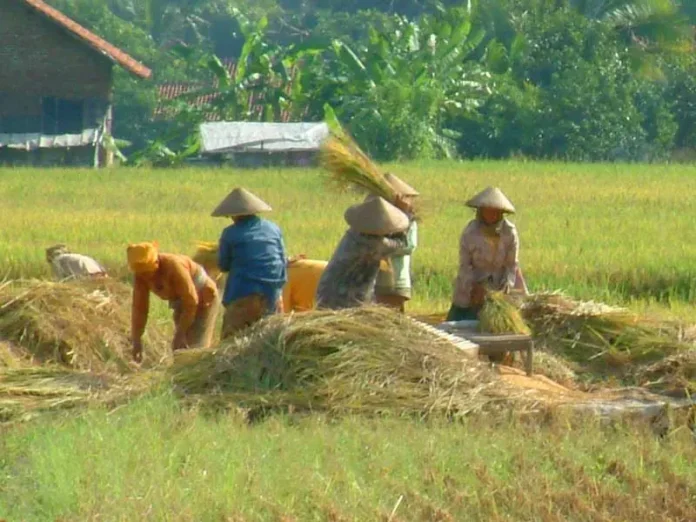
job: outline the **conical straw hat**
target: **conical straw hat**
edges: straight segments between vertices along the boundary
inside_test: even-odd
[[[377,197],[359,204],[352,206],[346,210],[344,217],[350,227],[360,233],[374,235],[387,235],[402,232],[408,229],[409,224],[409,220],[407,216],[397,208],[389,203],[381,197]]]
[[[270,206],[262,200],[244,188],[236,188],[223,200],[211,214],[214,217],[232,217],[246,215],[251,215],[263,212],[267,212],[272,210]]]
[[[488,187],[468,201],[467,201],[466,205],[473,208],[491,208],[500,210],[509,213],[514,213],[515,209],[512,204],[499,188],[495,187]]]
[[[403,196],[419,196],[420,194],[417,190],[405,182],[395,175],[391,173],[386,173],[384,176],[386,180],[394,190],[394,191]]]

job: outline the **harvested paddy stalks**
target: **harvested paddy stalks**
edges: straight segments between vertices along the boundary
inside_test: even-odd
[[[0,287],[0,334],[4,340],[12,343],[26,352],[35,361],[43,363],[57,362],[76,369],[102,371],[126,371],[129,367],[131,346],[130,341],[130,286],[114,280],[104,279],[100,280],[78,280],[66,282],[53,282],[33,280],[8,282]],[[146,353],[150,361],[159,361],[166,351],[167,344],[156,329],[150,328],[148,334],[150,341]]]
[[[28,420],[40,414],[65,410],[95,404],[114,406],[148,390],[153,384],[152,379],[155,374],[129,378],[119,377],[112,375],[75,371],[60,366],[44,366],[13,369],[5,369],[0,372],[0,422]]]
[[[636,377],[637,383],[649,390],[675,396],[694,396],[696,392],[696,350],[692,350],[673,355],[640,370]]]
[[[531,334],[531,330],[525,322],[518,308],[508,300],[503,292],[493,291],[487,293],[483,306],[479,314],[479,329],[483,332],[495,334],[522,334],[527,335]]]
[[[670,355],[688,350],[692,347],[680,339],[680,328],[676,325],[655,322],[645,318],[640,318],[626,310],[591,302],[580,302],[572,300],[558,293],[534,295],[528,298],[522,308],[522,314],[532,329],[536,338],[556,353],[561,352],[565,357],[590,369],[603,370],[610,367],[615,371],[627,372],[634,370],[633,365],[654,362]]]
[[[202,266],[206,272],[213,280],[217,282],[221,279],[223,275],[218,266],[218,250],[219,246],[217,242],[198,241],[196,244],[196,251],[192,258],[192,260]]]
[[[174,385],[180,393],[191,396],[211,395],[253,410],[268,408],[290,408],[296,410],[344,413],[413,415],[423,417],[438,414],[457,417],[515,400],[515,393],[508,390],[485,365],[464,358],[453,345],[436,338],[407,318],[385,308],[356,308],[339,311],[314,311],[285,316],[272,316],[259,323],[244,336],[236,338],[216,350],[185,358],[186,362],[181,364],[176,360],[172,368]]]
[[[320,165],[332,174],[333,181],[341,188],[358,187],[369,193],[382,197],[390,202],[394,202],[396,194],[394,190],[386,180],[383,174],[379,169],[349,136],[330,136],[322,145],[320,153]]]

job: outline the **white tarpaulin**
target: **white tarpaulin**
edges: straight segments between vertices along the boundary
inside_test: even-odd
[[[46,135],[39,133],[0,134],[0,148],[6,147],[9,148],[30,151],[42,148],[63,148],[83,146],[96,144],[98,137],[98,129],[86,129],[81,134]]]
[[[313,151],[318,150],[322,142],[329,134],[328,126],[324,123],[276,123],[254,122],[212,122],[200,124],[201,154],[216,154],[236,152],[274,152]]]

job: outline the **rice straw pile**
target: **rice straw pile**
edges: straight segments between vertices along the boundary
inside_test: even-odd
[[[130,327],[131,301],[131,290],[128,285],[109,279],[97,280],[77,280],[69,282],[55,282],[32,280],[6,282],[0,288],[0,334],[4,340],[38,363],[59,363],[75,369],[101,371],[128,372],[131,359]],[[159,361],[168,349],[167,342],[157,330],[151,326],[148,332],[148,341],[145,356],[150,363]]]
[[[71,370],[63,367],[51,366],[4,369],[0,374],[0,422],[14,422],[18,420],[29,420],[41,414],[66,410],[96,404],[114,406],[144,392],[153,386],[152,378],[157,374],[126,377]]]
[[[673,354],[691,350],[691,345],[680,340],[680,330],[677,325],[655,322],[635,315],[626,310],[592,302],[580,302],[570,299],[559,293],[531,295],[522,307],[523,316],[532,329],[536,338],[544,342],[547,347],[555,352],[559,351],[569,359],[586,367],[600,369],[609,367],[624,372],[631,370],[631,366],[653,362]]]
[[[369,307],[337,311],[315,311],[286,316],[271,316],[249,331],[247,335],[224,345],[213,352],[201,352],[173,365],[173,381],[179,393],[189,396],[211,396],[252,410],[282,408],[291,408],[297,411],[320,411],[335,414],[388,414],[424,417],[436,414],[457,417],[515,400],[515,394],[507,389],[485,365],[465,359],[452,344],[437,339],[407,318],[385,308]]]
[[[696,392],[696,350],[692,349],[666,358],[651,365],[640,369],[636,376],[637,383],[642,386],[652,391],[681,396],[694,396]]]
[[[496,291],[492,291],[487,293],[483,306],[479,314],[479,329],[483,332],[495,334],[516,334],[531,335],[531,330],[525,322],[518,308],[508,300],[503,292]]]

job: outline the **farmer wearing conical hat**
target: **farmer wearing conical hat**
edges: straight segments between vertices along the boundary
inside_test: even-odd
[[[222,301],[226,308],[223,321],[222,337],[226,338],[254,323],[266,315],[283,312],[282,289],[287,280],[285,247],[282,233],[279,227],[270,221],[260,218],[257,214],[270,211],[271,207],[255,195],[243,188],[236,188],[224,199],[212,213],[213,217],[227,217],[232,219],[233,224],[224,229],[219,241],[218,264],[221,271],[228,274]]]
[[[516,227],[503,216],[507,213],[514,213],[515,209],[512,204],[499,188],[488,187],[465,204],[476,209],[476,217],[465,228],[460,239],[460,261],[458,274],[454,287],[453,301],[447,319],[448,321],[467,320],[476,320],[483,303],[487,289],[507,291],[514,288],[527,292],[518,265],[519,238]]]
[[[409,217],[396,207],[380,197],[372,197],[360,204],[352,206],[345,212],[344,217],[349,226],[322,275],[317,291],[317,308],[338,309],[359,306],[372,300],[377,276],[381,260],[397,254],[407,247],[406,231],[409,226]]]
[[[376,280],[375,293],[376,302],[403,312],[405,311],[405,304],[411,297],[411,256],[417,245],[417,224],[412,210],[413,199],[420,195],[418,191],[392,173],[385,173],[386,180],[401,198],[397,203],[409,218],[409,227],[406,232],[407,246],[398,253],[390,258],[389,269],[382,267],[379,272]]]
[[[99,278],[108,277],[106,269],[95,260],[85,255],[70,252],[65,244],[57,244],[46,249],[46,260],[51,267],[55,278],[60,281],[71,279],[90,278]]]
[[[216,284],[206,273],[204,269],[186,256],[159,252],[156,241],[128,245],[127,256],[129,268],[135,275],[132,310],[132,338],[134,359],[139,362],[142,358],[142,338],[148,318],[150,292],[167,301],[174,314],[175,332],[171,349],[176,350],[187,348],[208,348],[211,343],[219,307],[219,299]]]

